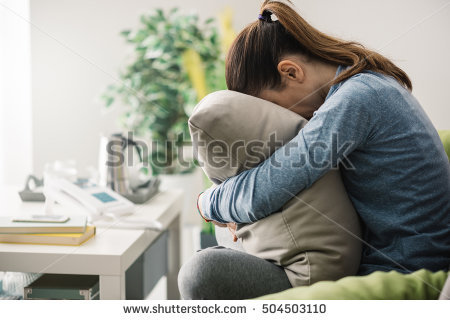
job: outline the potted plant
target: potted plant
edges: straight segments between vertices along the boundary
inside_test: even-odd
[[[190,139],[187,121],[192,109],[201,98],[210,92],[225,88],[223,51],[214,18],[201,23],[197,14],[180,14],[176,8],[166,12],[160,9],[156,9],[148,14],[142,15],[140,27],[135,30],[125,30],[121,34],[134,49],[134,54],[130,63],[126,65],[120,75],[120,82],[109,86],[103,96],[106,106],[110,106],[119,98],[126,107],[121,123],[125,129],[133,131],[135,135],[152,141],[148,160],[154,174],[170,174],[191,172],[195,167],[192,161],[187,161],[185,153],[181,159],[182,147],[190,143]]]
[[[181,153],[190,142],[187,120],[193,108],[201,98],[210,92],[226,88],[224,73],[224,53],[234,39],[235,34],[231,26],[231,10],[226,10],[220,15],[221,37],[214,18],[201,22],[197,14],[180,14],[176,8],[167,12],[157,9],[141,16],[140,25],[136,30],[126,30],[120,33],[134,49],[129,63],[121,70],[119,77],[120,81],[109,86],[103,95],[103,99],[107,107],[119,101],[126,107],[121,122],[124,129],[145,140],[152,142],[149,154],[145,155],[154,175],[159,175],[162,179],[161,189],[175,187],[185,189],[185,195],[182,218],[184,226],[192,225],[194,233],[202,222],[196,212],[196,197],[205,187],[201,170],[195,170],[194,160],[187,161],[187,152]],[[185,232],[183,245],[189,247],[183,250],[185,255],[195,247],[191,242],[189,232]],[[214,229],[203,222],[203,238],[214,238]]]

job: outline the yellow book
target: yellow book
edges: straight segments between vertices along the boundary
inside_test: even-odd
[[[64,233],[56,234],[58,233],[36,234],[0,234],[0,242],[5,243],[35,244],[54,245],[70,245],[75,246],[80,245],[95,235],[96,230],[95,226],[87,225],[84,233]]]

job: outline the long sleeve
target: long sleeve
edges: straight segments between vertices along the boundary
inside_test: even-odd
[[[370,113],[371,109],[377,104],[377,95],[376,91],[356,77],[332,87],[324,103],[311,119],[309,123],[301,130],[295,138],[272,154],[272,156],[255,168],[248,170],[228,179],[218,186],[205,191],[202,201],[203,214],[210,219],[221,222],[249,223],[263,218],[278,210],[295,195],[307,188],[333,167],[340,165],[351,169],[352,164],[346,157],[355,149],[366,141],[373,125]]]

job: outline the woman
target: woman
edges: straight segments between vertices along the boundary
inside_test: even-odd
[[[226,63],[226,80],[229,89],[266,99],[298,113],[310,121],[289,144],[277,150],[269,159],[258,166],[227,180],[215,189],[207,190],[199,199],[200,211],[205,218],[221,223],[249,223],[265,217],[276,211],[293,196],[309,186],[334,166],[339,166],[347,192],[362,221],[364,229],[364,247],[359,274],[364,275],[377,270],[396,270],[406,273],[423,268],[434,270],[447,269],[450,263],[450,169],[448,159],[435,129],[417,101],[411,94],[412,84],[406,73],[386,58],[354,42],[342,41],[326,35],[313,28],[289,6],[279,2],[264,1],[258,21],[251,24],[240,33],[229,51]],[[184,298],[238,299],[248,298],[290,288],[285,277],[278,267],[266,261],[227,248],[216,248],[198,252],[181,270],[179,278],[180,290]]]

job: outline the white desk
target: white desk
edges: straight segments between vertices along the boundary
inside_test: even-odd
[[[183,192],[179,190],[163,191],[157,195],[146,204],[139,206],[136,214],[142,219],[157,219],[163,226],[163,231],[115,229],[111,228],[97,228],[96,236],[80,246],[25,245],[21,244],[6,244],[0,243],[0,270],[7,271],[43,273],[76,274],[84,274],[99,275],[100,289],[100,299],[126,299],[126,293],[125,272],[149,247],[164,231],[168,231],[168,250],[167,293],[168,299],[179,299],[179,293],[177,283],[177,276],[180,265],[180,216]],[[30,213],[42,212],[43,203],[22,203],[17,193],[17,189],[5,188],[0,188],[0,215],[13,215],[24,212]],[[153,257],[157,259],[161,257]]]

